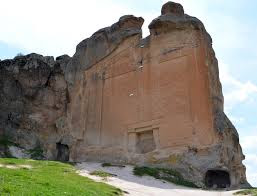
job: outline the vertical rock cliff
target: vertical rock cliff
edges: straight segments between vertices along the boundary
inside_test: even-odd
[[[35,54],[17,57],[12,60],[0,61],[0,136],[17,145],[24,150],[30,150],[40,147],[43,151],[43,156],[48,159],[79,161],[102,161],[127,163],[172,168],[178,170],[185,178],[194,182],[200,186],[226,188],[241,187],[248,186],[245,174],[245,168],[242,162],[244,158],[236,129],[224,113],[223,108],[223,98],[221,84],[219,78],[218,63],[212,48],[212,40],[200,20],[185,14],[182,5],[175,3],[169,2],[163,5],[160,16],[152,21],[149,26],[150,35],[143,39],[141,27],[144,21],[141,17],[127,15],[120,18],[118,22],[106,28],[100,30],[78,44],[76,52],[72,58],[65,55],[55,59]],[[1,146],[2,152],[10,151],[7,145]]]

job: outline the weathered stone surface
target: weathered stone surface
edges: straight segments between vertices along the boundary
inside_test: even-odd
[[[40,146],[44,151],[44,156],[48,159],[54,159],[76,161],[91,161],[120,162],[143,165],[170,167],[180,171],[183,176],[201,186],[214,186],[218,185],[234,187],[242,187],[248,185],[245,175],[245,168],[242,162],[244,158],[239,141],[238,133],[223,111],[223,95],[218,70],[218,63],[212,48],[212,41],[201,21],[196,18],[184,14],[183,7],[175,3],[169,2],[162,7],[162,15],[152,21],[149,26],[150,34],[147,38],[142,39],[141,27],[143,23],[143,18],[130,15],[121,17],[118,22],[109,27],[100,30],[77,45],[76,52],[72,58],[66,55],[55,58],[32,54],[10,60],[0,61],[0,134],[26,149],[32,149]],[[222,177],[229,176],[229,179],[217,182],[212,178],[216,171]]]
[[[77,79],[81,79],[82,76],[80,74],[84,71],[90,68],[105,57],[114,51],[119,45],[122,41],[131,36],[141,34],[141,27],[144,21],[142,17],[135,17],[131,15],[127,15],[120,18],[118,22],[109,27],[101,29],[94,33],[91,37],[86,39],[82,41],[77,45],[76,52],[72,59],[72,61],[68,64],[66,72],[66,78],[68,82],[72,84]]]
[[[179,16],[183,16],[184,14],[184,10],[182,5],[174,2],[168,1],[170,2],[165,3],[162,7],[161,12],[162,15],[169,14],[173,14]]]
[[[0,62],[0,131],[5,139],[7,138],[27,150],[36,148],[40,146],[45,149],[46,153],[51,150],[53,142],[57,142],[60,140],[61,134],[56,132],[55,122],[61,115],[66,115],[67,99],[67,86],[61,66],[69,61],[69,57],[59,58],[55,62],[53,57],[43,57],[42,55],[34,54],[28,54],[30,55],[16,57],[12,60],[4,60]],[[47,157],[54,159],[55,155]],[[55,152],[55,145],[53,151],[51,154]]]

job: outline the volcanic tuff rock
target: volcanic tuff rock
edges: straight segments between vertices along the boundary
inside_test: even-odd
[[[184,14],[183,6],[177,3],[169,2],[162,6],[162,15],[152,21],[149,26],[150,35],[143,40],[141,27],[144,20],[140,17],[129,15],[121,17],[118,22],[109,27],[100,30],[77,45],[76,52],[72,58],[66,55],[55,58],[33,54],[17,57],[12,60],[0,61],[0,134],[21,148],[28,149],[42,148],[45,159],[51,159],[77,161],[100,161],[164,167],[173,168],[179,171],[184,177],[200,186],[213,187],[239,187],[248,186],[245,174],[245,168],[242,162],[244,158],[239,142],[239,137],[235,128],[223,111],[223,98],[221,84],[219,78],[218,63],[212,48],[212,40],[199,19]]]
[[[68,97],[67,86],[63,71],[71,57],[65,56],[58,57],[55,62],[53,57],[43,57],[42,55],[34,54],[28,54],[30,55],[16,57],[12,60],[4,60],[0,62],[0,116],[0,133],[6,137],[10,138],[11,142],[15,143],[28,150],[34,149],[41,146],[44,150],[53,148],[53,154],[55,150],[55,141],[60,139],[62,133],[56,133],[55,120],[66,113]],[[48,153],[46,156],[51,159],[53,159],[57,156]]]

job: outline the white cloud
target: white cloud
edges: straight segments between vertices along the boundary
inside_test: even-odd
[[[250,182],[252,186],[257,186],[257,169],[256,171],[257,165],[257,154],[247,154],[244,163],[245,164],[247,169],[246,172],[247,178],[249,182]]]
[[[257,154],[257,136],[257,135],[252,135],[254,136],[246,136],[241,139],[241,144],[244,150],[255,150]],[[256,159],[256,165],[257,163],[257,156],[256,154],[255,161]],[[250,157],[251,161],[253,158],[251,155]]]
[[[257,185],[257,172],[256,171],[254,172],[246,172],[248,182],[250,182],[250,184],[254,187],[256,187]]]
[[[256,165],[257,167],[257,155],[255,154],[248,154],[246,157],[246,161],[254,163],[254,165]],[[255,142],[257,141],[256,139]]]
[[[241,139],[240,141],[243,149],[246,153],[245,154],[245,158],[244,163],[246,167],[246,173],[248,181],[250,182],[252,186],[257,186],[257,144],[257,135],[254,135],[250,136],[246,136],[242,138]]]
[[[59,55],[66,53],[73,54],[76,46],[80,41],[86,38],[99,29],[112,24],[121,16],[125,14],[133,14],[139,16],[143,16],[146,21],[143,27],[144,32],[144,36],[148,34],[148,24],[156,17],[160,14],[161,4],[168,1],[166,0],[155,1],[155,4],[159,4],[158,12],[141,9],[140,11],[134,6],[126,6],[126,1],[122,2],[115,0],[99,0],[95,1],[75,0],[46,0],[42,1],[26,0],[9,0],[1,2],[0,22],[1,26],[0,36],[0,40],[17,45],[28,50],[51,55]],[[210,7],[217,4],[227,4],[220,0],[213,0],[212,2],[204,0],[199,0],[197,3],[193,0],[176,0],[184,6],[186,13],[199,17],[204,23],[214,38],[214,47],[218,46],[223,48],[230,47],[238,47],[246,44],[244,39],[251,39],[244,35],[252,28],[245,27],[232,17],[226,15],[220,11],[210,12]]]
[[[174,0],[177,2],[182,4],[186,13],[190,15],[194,16],[200,19],[204,24],[207,30],[212,37],[213,41],[213,45],[218,55],[228,51],[229,50],[234,50],[243,49],[249,51],[255,52],[257,55],[256,42],[257,44],[256,30],[255,26],[250,22],[255,20],[254,19],[246,20],[241,16],[245,13],[243,11],[239,12],[237,11],[242,9],[243,6],[248,8],[251,3],[246,6],[245,1],[241,0],[233,0],[196,0]],[[167,0],[163,0],[163,3],[168,1]]]
[[[223,63],[219,63],[220,75],[221,82],[222,82],[225,100],[225,109],[227,112],[238,104],[240,103],[247,102],[254,102],[253,98],[252,100],[253,95],[257,95],[257,86],[250,81],[243,82],[237,79],[230,73],[228,64]]]
[[[26,50],[44,54],[45,55],[59,55],[66,53],[73,55],[76,45],[81,41],[86,38],[99,29],[104,27],[109,26],[118,20],[120,16],[127,14],[133,14],[137,16],[142,16],[146,19],[146,23],[148,23],[160,13],[143,12],[139,13],[121,3],[113,2],[115,0],[100,0],[96,1],[74,0],[75,1],[67,0],[46,0],[42,1],[26,0],[9,0],[1,2],[0,23],[1,24],[0,39],[1,40],[10,44],[14,44],[26,49]],[[147,25],[144,25],[144,30],[146,30]]]

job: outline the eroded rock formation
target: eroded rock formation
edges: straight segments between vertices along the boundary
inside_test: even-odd
[[[0,133],[24,149],[42,148],[47,159],[54,159],[76,161],[98,161],[169,167],[176,169],[186,178],[201,186],[214,187],[242,187],[248,185],[245,174],[245,168],[242,162],[244,158],[239,142],[239,137],[235,128],[223,112],[223,98],[218,69],[218,63],[212,48],[212,41],[203,24],[196,18],[186,15],[181,5],[169,1],[163,6],[161,11],[162,15],[152,21],[149,26],[150,35],[143,40],[141,27],[144,20],[140,17],[129,15],[121,17],[118,22],[109,27],[100,30],[77,45],[76,52],[72,58],[64,55],[55,59],[32,54],[0,62]]]
[[[68,96],[67,85],[64,76],[63,70],[71,58],[65,55],[60,57],[58,57],[55,62],[53,57],[43,57],[42,55],[34,54],[29,54],[31,55],[17,57],[12,60],[5,60],[0,62],[0,133],[6,137],[10,138],[11,142],[15,143],[26,149],[34,149],[38,147],[42,147],[46,153],[49,152],[45,149],[51,149],[54,154],[46,154],[46,158],[55,159],[56,140],[60,140],[61,134],[56,132],[56,120],[65,114],[67,109]]]

